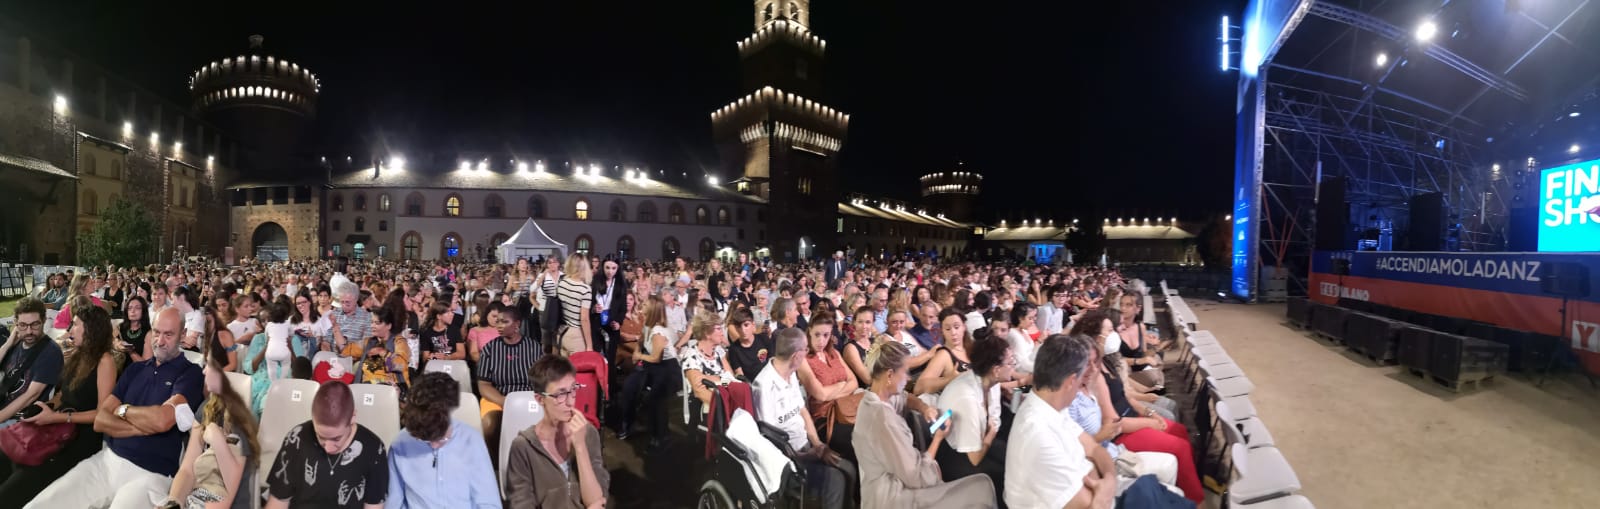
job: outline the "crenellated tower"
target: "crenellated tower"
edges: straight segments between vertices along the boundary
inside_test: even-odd
[[[724,173],[737,176],[730,184],[745,193],[759,196],[769,201],[768,239],[774,258],[786,260],[818,256],[836,249],[838,192],[837,157],[845,139],[850,116],[825,104],[821,99],[825,41],[810,31],[810,0],[756,0],[754,33],[735,44],[741,60],[741,85],[746,95],[711,113],[713,135],[722,158]]]
[[[316,115],[316,103],[321,83],[315,74],[295,63],[264,53],[262,35],[251,35],[249,51],[245,54],[214,61],[195,71],[190,77],[190,88],[195,112],[239,139],[244,147],[234,166],[242,168],[245,174],[256,173],[278,174],[293,166],[293,156],[300,150],[304,133]]]
[[[947,218],[959,222],[969,222],[973,220],[973,214],[977,206],[976,202],[980,193],[983,176],[965,167],[964,163],[958,162],[954,170],[935,172],[922,176],[919,180],[924,204],[942,214]]]

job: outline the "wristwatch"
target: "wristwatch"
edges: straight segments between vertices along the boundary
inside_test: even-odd
[[[131,405],[124,403],[117,407],[115,411],[115,416],[121,419],[126,420],[126,414]]]

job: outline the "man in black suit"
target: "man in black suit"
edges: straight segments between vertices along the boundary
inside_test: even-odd
[[[595,349],[602,352],[610,365],[615,366],[615,354],[617,346],[621,341],[620,330],[621,322],[625,320],[626,308],[627,282],[623,275],[617,260],[607,259],[602,262],[602,271],[596,273],[591,283],[595,303],[591,311],[591,322],[600,332],[592,337],[604,342]]]
[[[834,255],[826,264],[825,280],[830,286],[836,280],[844,276],[846,268],[846,264],[844,260],[844,255],[842,251],[835,251]]]

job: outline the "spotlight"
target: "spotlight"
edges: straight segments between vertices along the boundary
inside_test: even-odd
[[[181,154],[183,145],[181,141],[176,141],[173,145],[173,151],[175,156]]]
[[[546,171],[544,163],[541,161],[535,163],[535,173],[542,173]]]
[[[123,125],[122,132],[123,136],[129,138],[133,137],[133,126],[131,122],[125,121]]]
[[[1575,111],[1574,111],[1568,114],[1569,119],[1570,118],[1574,118],[1579,117],[1581,116],[1581,112]]]
[[[1438,26],[1431,20],[1426,20],[1419,25],[1416,31],[1415,36],[1419,41],[1426,42],[1432,39],[1437,34]]]
[[[1376,66],[1381,68],[1387,65],[1389,58],[1387,54],[1383,52],[1379,52],[1376,57]]]
[[[477,163],[476,169],[479,171],[485,171],[488,169],[487,164],[488,160],[484,159]]]
[[[405,168],[406,162],[405,157],[397,155],[391,158],[390,163],[390,168],[397,170],[401,170]]]
[[[471,170],[471,164],[467,161],[462,160],[458,164],[458,171],[467,171]]]
[[[530,166],[525,162],[521,162],[517,164],[518,172],[527,172]]]
[[[1568,154],[1577,154],[1580,150],[1580,146],[1577,144],[1572,144],[1568,149]]]
[[[1224,216],[1226,221],[1231,221],[1232,219],[1232,215],[1230,214]]]
[[[708,176],[708,183],[712,186],[714,187],[719,185],[719,182],[716,176]]]
[[[68,104],[66,97],[62,95],[58,94],[55,95],[53,104],[54,110],[57,114],[62,114],[66,112]]]

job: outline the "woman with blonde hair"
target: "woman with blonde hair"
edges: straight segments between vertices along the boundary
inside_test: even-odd
[[[928,423],[937,419],[937,410],[907,393],[904,388],[909,379],[908,351],[904,345],[891,341],[879,341],[867,352],[866,361],[870,368],[871,383],[861,402],[852,438],[859,468],[861,505],[862,509],[885,508],[990,508],[996,506],[997,496],[993,482],[987,475],[979,473],[944,483],[936,456],[951,427],[949,422],[935,430],[927,451],[919,451],[913,443],[913,434],[902,412],[918,413]]]
[[[559,355],[568,356],[574,353],[594,350],[589,310],[594,306],[594,295],[589,282],[592,277],[592,269],[587,258],[583,256],[570,256],[566,262],[565,273],[558,284],[556,293],[560,303],[562,312],[562,321],[556,332],[556,348]]]
[[[680,388],[682,376],[677,356],[672,346],[676,342],[678,333],[669,326],[666,316],[666,303],[659,295],[649,295],[645,300],[641,313],[644,336],[640,343],[640,351],[633,356],[639,367],[626,379],[621,397],[623,415],[618,437],[625,440],[631,431],[635,409],[632,399],[646,386],[652,387],[649,400],[645,402],[652,435],[651,443],[652,447],[659,447],[667,437],[666,399],[676,394]]]
[[[176,507],[181,500],[184,507],[223,507],[233,509],[247,509],[253,506],[250,497],[254,491],[245,487],[257,479],[255,469],[259,463],[257,453],[260,449],[257,440],[258,423],[249,405],[229,387],[224,363],[233,362],[223,353],[228,349],[213,336],[208,346],[203,370],[206,398],[196,424],[190,429],[188,443],[168,494],[168,507]]]

